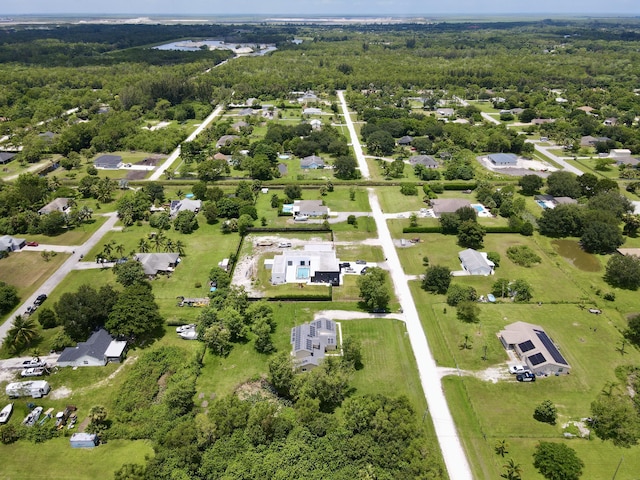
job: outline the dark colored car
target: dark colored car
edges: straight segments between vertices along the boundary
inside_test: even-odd
[[[363,275],[367,273],[368,269],[368,267],[365,267],[361,269],[360,274]]]
[[[536,379],[536,375],[531,372],[525,372],[521,374],[518,374],[516,377],[517,381],[522,382],[534,382]]]
[[[40,294],[36,299],[34,302],[34,305],[38,306],[42,304],[47,298],[47,295],[45,294]]]
[[[356,260],[356,262],[355,263],[359,265],[366,265],[367,263],[367,261],[365,260]]]

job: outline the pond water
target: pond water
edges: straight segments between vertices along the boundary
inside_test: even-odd
[[[598,259],[595,255],[586,252],[582,249],[577,241],[573,240],[558,239],[551,242],[558,254],[564,258],[575,267],[581,270],[589,272],[595,272],[600,271],[601,265]]]

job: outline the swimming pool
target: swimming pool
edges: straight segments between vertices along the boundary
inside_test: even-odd
[[[290,156],[286,154],[282,154],[278,155],[278,158],[284,160],[286,160],[290,158]]]
[[[292,213],[293,209],[293,204],[283,204],[282,208],[282,212],[285,213]]]
[[[297,268],[296,273],[296,279],[300,280],[303,279],[308,279],[310,275],[310,268],[308,267],[301,267],[301,266]]]
[[[479,213],[483,212],[484,211],[484,207],[481,205],[472,205],[475,210]]]
[[[541,208],[546,209],[548,208],[545,202],[540,200],[536,200],[536,202]]]

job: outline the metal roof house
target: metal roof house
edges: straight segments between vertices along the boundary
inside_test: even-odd
[[[102,155],[96,159],[93,163],[95,168],[104,169],[119,169],[122,165],[122,157],[118,155]]]
[[[264,262],[267,269],[271,266],[271,283],[275,285],[287,283],[328,283],[335,286],[340,285],[340,271],[339,260],[336,256],[336,252],[330,243],[304,245],[304,250],[287,250],[280,255],[276,255],[273,260]]]
[[[51,213],[55,211],[66,213],[70,207],[69,208],[69,204],[70,198],[60,197],[55,199],[43,207],[39,211],[38,209],[38,214],[42,215]]]
[[[413,137],[406,135],[397,140],[397,144],[399,145],[406,146],[410,145],[413,140]]]
[[[435,217],[438,218],[444,213],[454,213],[459,209],[463,207],[470,207],[470,202],[465,199],[434,199],[430,201]]]
[[[141,263],[145,274],[153,277],[160,273],[172,273],[179,262],[179,253],[138,253],[135,257],[136,260]]]
[[[17,155],[16,153],[8,152],[0,152],[0,164],[4,164],[8,163]]]
[[[0,236],[0,250],[8,252],[19,250],[26,245],[26,239],[22,238],[16,238],[9,235]]]
[[[507,153],[496,153],[488,155],[488,159],[496,166],[516,166],[518,158],[515,154]]]
[[[483,275],[485,276],[493,274],[495,266],[494,262],[488,260],[486,252],[481,252],[471,249],[467,249],[462,251],[458,254],[463,270],[469,274],[467,275]]]
[[[498,335],[505,349],[513,350],[517,355],[529,368],[532,372],[538,375],[543,375],[569,373],[571,367],[542,327],[524,322],[519,321],[506,326],[504,330],[500,331]]]
[[[291,331],[291,340],[292,350],[291,354],[294,358],[294,362],[298,371],[307,371],[317,367],[324,358],[327,351],[337,350],[337,332],[336,323],[332,320],[325,318],[320,318],[312,322],[296,326]]]
[[[320,157],[315,155],[311,155],[303,158],[300,161],[300,165],[302,169],[315,169],[324,168],[325,164],[324,160]]]
[[[92,334],[85,342],[78,342],[77,347],[66,347],[56,362],[59,367],[103,366],[106,365],[109,361],[119,363],[122,359],[126,350],[127,342],[114,340],[112,336],[104,329],[100,329]]]

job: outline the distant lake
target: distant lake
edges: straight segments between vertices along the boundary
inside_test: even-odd
[[[561,256],[578,269],[589,272],[597,272],[601,270],[601,265],[599,260],[595,255],[585,252],[581,247],[577,241],[573,240],[558,239],[551,242],[558,253]]]
[[[272,44],[240,43],[227,43],[223,41],[215,40],[200,40],[196,41],[190,40],[183,40],[174,42],[154,47],[154,49],[163,50],[194,51],[202,50],[205,47],[209,49],[216,49],[231,50],[240,55],[261,56],[271,52],[277,50],[276,46]],[[245,53],[241,50],[249,48],[254,51],[250,53]]]

